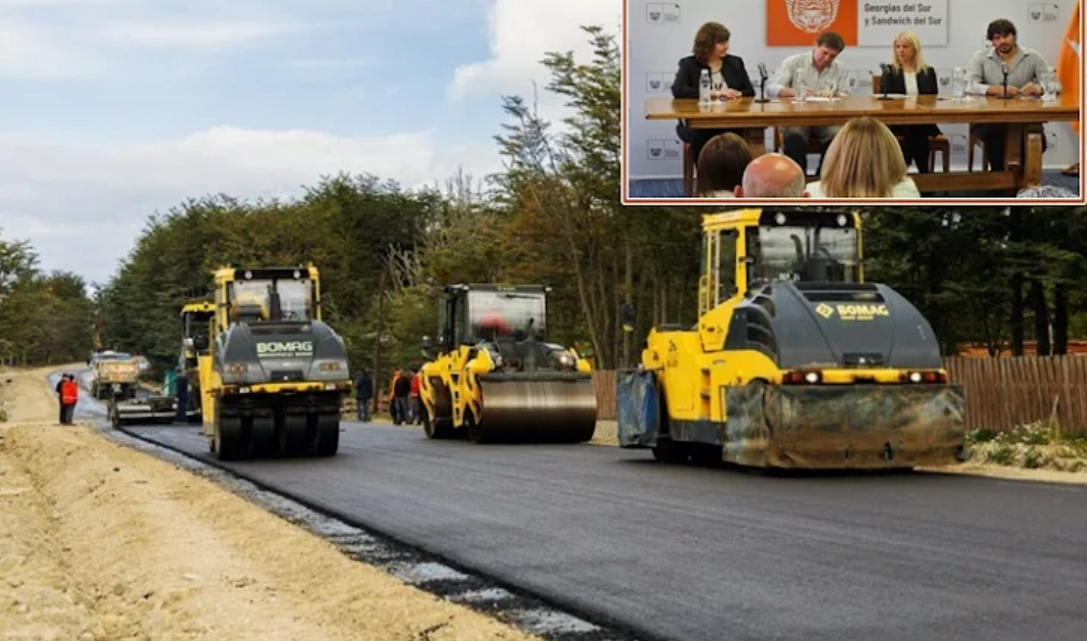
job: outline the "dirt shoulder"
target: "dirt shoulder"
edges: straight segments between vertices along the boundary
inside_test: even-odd
[[[88,426],[58,426],[55,399],[44,378],[52,369],[5,373],[13,382],[2,391],[12,404],[8,423],[0,424],[0,628],[9,638],[90,640],[121,639],[167,641],[177,639],[287,640],[408,639],[530,639],[534,638],[464,607],[449,603],[398,581],[382,571],[346,557],[327,542],[255,506],[213,483],[158,459],[110,442]]]

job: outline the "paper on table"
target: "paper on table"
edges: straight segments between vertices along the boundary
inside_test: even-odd
[[[840,101],[841,99],[837,97],[826,97],[814,96],[810,96],[806,98],[806,102],[823,102]]]

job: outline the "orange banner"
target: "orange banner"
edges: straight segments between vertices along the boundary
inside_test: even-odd
[[[1062,45],[1058,59],[1057,70],[1061,82],[1062,94],[1080,97],[1080,83],[1082,82],[1081,29],[1080,25],[1082,0],[1074,8]],[[1072,129],[1079,134],[1079,122],[1072,122]]]
[[[828,31],[834,31],[842,36],[847,46],[856,46],[858,37],[858,0],[767,0],[767,46],[813,46],[819,34]]]

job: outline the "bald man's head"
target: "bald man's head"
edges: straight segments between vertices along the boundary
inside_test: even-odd
[[[767,153],[752,160],[746,168],[743,177],[742,184],[736,196],[743,198],[796,198],[805,197],[806,180],[804,172],[798,164],[787,156],[777,153]]]

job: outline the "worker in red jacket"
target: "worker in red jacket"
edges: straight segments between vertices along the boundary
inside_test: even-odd
[[[67,425],[73,425],[74,410],[78,400],[78,385],[73,374],[66,374],[62,381],[60,394],[61,408],[61,423]]]
[[[409,424],[421,424],[422,421],[421,416],[422,410],[420,394],[421,373],[415,373],[411,380],[410,393],[410,405]]]

